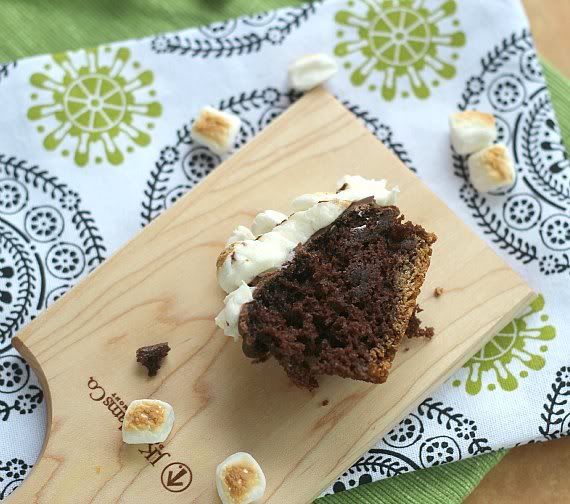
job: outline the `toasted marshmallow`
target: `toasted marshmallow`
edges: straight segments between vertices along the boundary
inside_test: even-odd
[[[492,114],[476,111],[466,111],[450,114],[449,121],[451,138],[451,142],[454,149],[458,154],[463,155],[470,154],[489,146],[496,140],[497,136],[496,122],[495,118]]]
[[[278,225],[287,220],[287,215],[277,211],[271,210],[266,210],[256,215],[252,224],[251,230],[255,236],[258,236],[266,233],[270,231]]]
[[[255,239],[255,236],[250,229],[242,225],[238,225],[234,230],[226,242],[226,246],[230,245],[238,241],[251,240]]]
[[[515,176],[514,164],[504,144],[498,144],[486,148],[470,156],[467,162],[470,180],[474,188],[480,192],[487,192],[499,189],[510,185],[514,182]]]
[[[217,466],[216,473],[216,483],[218,494],[223,504],[249,504],[261,498],[265,492],[266,486],[266,481],[265,476],[261,468],[257,462],[250,454],[243,452],[239,452],[230,456]]]
[[[152,399],[144,399],[140,400],[135,400],[130,403],[124,416],[122,428],[122,437],[124,442],[128,444],[150,444],[164,442],[170,433],[174,422],[174,413],[171,405],[163,401]]]
[[[319,53],[304,56],[293,62],[289,67],[289,78],[291,87],[296,90],[301,91],[307,91],[325,82],[338,72],[338,66],[334,59],[326,54]]]
[[[232,148],[234,144],[241,125],[240,119],[235,115],[223,112],[208,106],[202,108],[191,129],[192,139],[208,148],[215,153],[221,155],[228,153]]]

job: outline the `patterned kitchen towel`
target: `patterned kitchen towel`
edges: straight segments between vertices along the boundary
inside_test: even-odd
[[[193,143],[188,132],[193,117],[205,102],[240,115],[243,124],[236,146],[242,145],[299,97],[286,89],[286,66],[290,60],[309,51],[325,51],[335,55],[342,70],[328,85],[332,92],[542,294],[519,318],[511,322],[433,395],[427,398],[335,483],[326,493],[337,492],[366,482],[434,466],[521,443],[554,438],[570,432],[570,331],[564,321],[570,301],[570,168],[521,5],[516,0],[485,0],[459,3],[453,0],[330,0],[141,40],[27,59],[0,68],[0,358],[0,496],[7,496],[23,481],[40,450],[46,421],[43,394],[28,366],[9,345],[14,333],[211,171],[221,159]],[[496,113],[501,138],[510,148],[518,167],[514,186],[488,196],[476,193],[466,178],[465,159],[450,151],[446,116],[454,110],[474,107]]]

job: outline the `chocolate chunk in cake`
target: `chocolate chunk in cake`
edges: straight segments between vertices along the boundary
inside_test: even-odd
[[[305,243],[297,245],[292,257],[277,270],[259,277],[256,281],[252,301],[243,305],[239,317],[239,332],[243,339],[242,347],[246,356],[260,362],[274,356],[296,385],[310,389],[318,387],[318,375],[334,375],[376,383],[385,381],[397,350],[404,336],[432,336],[433,330],[420,328],[416,313],[416,300],[429,265],[432,245],[437,238],[419,226],[405,220],[396,206],[379,206],[369,199],[354,203],[329,225],[315,233]]]
[[[148,376],[155,376],[161,365],[162,360],[164,359],[170,350],[169,344],[165,342],[149,346],[140,347],[136,352],[136,360],[148,369]]]

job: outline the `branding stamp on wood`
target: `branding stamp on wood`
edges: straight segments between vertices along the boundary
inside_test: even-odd
[[[99,385],[98,381],[91,376],[88,381],[87,385],[90,390],[89,397],[96,402],[102,402],[116,419],[119,421],[119,430],[122,430],[122,424],[127,407],[124,401],[115,393],[107,395],[103,387]]]
[[[161,443],[158,444],[149,444],[146,450],[139,449],[138,452],[143,455],[148,462],[154,467],[164,456],[171,457],[171,454],[167,452],[162,452],[164,445]]]
[[[161,482],[166,490],[176,493],[184,491],[192,483],[192,473],[189,467],[186,464],[175,462],[166,466],[163,470],[161,476]]]
[[[105,388],[100,385],[97,379],[90,377],[86,385],[90,391],[88,395],[91,400],[95,402],[101,402],[119,423],[118,429],[122,430],[122,424],[127,408],[127,404],[122,400],[118,394],[114,393],[107,395]],[[161,473],[161,482],[163,487],[168,491],[177,493],[186,490],[191,484],[193,477],[189,466],[181,462],[173,462],[164,467]],[[155,467],[159,461],[165,457],[172,457],[171,453],[163,451],[164,445],[161,443],[157,444],[148,444],[146,449],[138,449],[138,451],[146,460],[151,466]]]

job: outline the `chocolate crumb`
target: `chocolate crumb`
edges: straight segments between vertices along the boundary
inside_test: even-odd
[[[326,400],[323,400],[321,404],[323,407],[328,405],[329,404],[329,400],[328,399],[324,399]]]
[[[403,352],[407,352],[411,349],[409,347],[405,347],[403,350]]]
[[[435,297],[439,297],[443,294],[444,290],[442,287],[436,287],[434,291],[434,295]]]
[[[167,355],[170,350],[169,344],[165,342],[153,345],[142,347],[137,350],[136,353],[137,362],[139,362],[148,369],[148,376],[155,376],[158,370],[161,366],[162,359]]]

